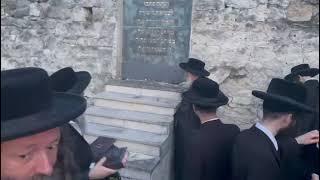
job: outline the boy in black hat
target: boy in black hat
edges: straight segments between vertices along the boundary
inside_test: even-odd
[[[253,91],[253,95],[264,100],[263,105],[263,120],[255,125],[250,129],[243,131],[237,138],[233,148],[232,165],[232,171],[233,180],[284,180],[281,170],[280,156],[281,150],[275,137],[279,132],[291,126],[294,122],[294,118],[297,113],[306,112],[310,112],[314,111],[303,103],[306,96],[306,89],[301,85],[295,84],[285,80],[279,79],[272,79],[267,92]],[[313,132],[292,140],[285,145],[289,148],[291,147],[295,147],[297,143],[302,144],[311,144],[319,142],[319,132]]]
[[[183,98],[174,116],[175,122],[175,179],[180,180],[181,178],[182,168],[183,170],[185,165],[184,161],[185,157],[188,153],[188,147],[187,143],[190,138],[190,132],[196,129],[199,129],[200,125],[200,120],[196,115],[193,110],[192,105]],[[188,85],[191,85],[194,81],[200,77],[205,77],[211,74],[205,70],[205,63],[197,59],[190,58],[187,63],[181,63],[180,66],[186,73],[186,80]]]
[[[309,64],[302,64],[292,68],[290,74],[285,77],[286,80],[299,84],[306,86],[307,93],[305,103],[311,107],[316,110],[312,113],[301,113],[295,118],[300,120],[295,124],[296,125],[277,135],[277,139],[280,143],[296,137],[311,131],[319,130],[319,84],[318,80],[314,77],[319,74],[319,68],[310,68]],[[294,180],[307,179],[311,179],[312,174],[318,177],[319,171],[319,148],[315,145],[310,145],[306,146],[299,146],[295,148],[289,148],[283,147],[283,153],[282,164],[284,169],[284,173],[287,179]]]
[[[188,149],[188,155],[185,160],[186,167],[183,171],[181,180],[229,180],[231,172],[231,155],[232,147],[235,137],[241,131],[238,127],[234,125],[223,124],[217,116],[216,112],[219,107],[228,104],[228,97],[223,94],[219,89],[219,85],[215,82],[207,78],[200,78],[194,82],[190,90],[184,93],[183,96],[187,101],[193,105],[194,111],[199,118],[201,123],[200,128],[197,132],[194,132],[193,136],[190,136],[190,143]]]
[[[1,72],[1,180],[8,180],[12,179],[19,180],[23,180],[40,179],[48,177],[57,172],[61,175],[57,179],[61,180],[66,179],[78,179],[69,175],[73,170],[64,168],[60,166],[58,153],[63,147],[59,146],[64,143],[61,137],[61,127],[71,120],[76,118],[82,114],[86,108],[86,100],[79,96],[63,93],[54,93],[51,88],[48,74],[45,70],[38,68],[23,68],[19,69],[7,70]]]

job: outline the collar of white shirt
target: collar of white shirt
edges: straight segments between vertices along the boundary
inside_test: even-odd
[[[260,123],[259,122],[255,124],[256,128],[260,129],[263,133],[265,133],[272,142],[273,143],[276,150],[278,151],[278,144],[274,136],[271,131],[264,126]]]

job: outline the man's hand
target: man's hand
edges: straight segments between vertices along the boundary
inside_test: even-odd
[[[103,165],[107,159],[105,157],[103,158],[90,170],[89,175],[89,179],[92,180],[99,179],[103,179],[116,173],[118,171],[104,167]]]
[[[123,159],[122,158],[122,163],[124,167],[126,167],[128,162],[129,154],[127,151],[126,153]]]
[[[314,131],[309,132],[296,138],[295,138],[298,143],[298,144],[302,145],[306,145],[315,144],[319,143],[319,132],[318,130],[314,130]]]
[[[312,180],[319,180],[319,175],[315,174],[312,174]]]

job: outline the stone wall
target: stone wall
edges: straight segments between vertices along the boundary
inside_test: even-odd
[[[220,110],[226,122],[237,123],[242,127],[246,127],[257,120],[258,108],[262,102],[252,97],[251,90],[256,89],[265,90],[271,78],[276,77],[282,77],[289,72],[291,67],[303,62],[309,63],[313,66],[319,66],[319,0],[194,0],[191,45],[191,56],[203,59],[207,62],[208,68],[212,73],[211,78],[221,83],[221,87],[231,99],[230,105]],[[44,67],[51,73],[65,66],[72,66],[77,70],[88,70],[93,76],[93,80],[87,92],[88,96],[101,91],[107,80],[111,78],[116,78],[118,71],[118,53],[120,22],[118,0],[1,0],[1,68],[6,69],[15,67],[32,66]]]
[[[227,122],[236,123],[243,127],[247,127],[257,120],[260,113],[257,109],[261,106],[261,101],[251,95],[251,90],[256,89],[261,90],[265,90],[272,77],[279,77],[281,78],[289,72],[291,67],[300,63],[309,63],[313,66],[319,66],[319,0],[211,0],[194,0],[193,21],[191,43],[191,56],[205,60],[211,73],[211,78],[221,83],[221,87],[232,100],[229,106],[221,109],[222,114]]]
[[[118,11],[116,1],[112,0],[1,0],[1,68],[6,69],[15,67],[34,66],[45,68],[51,73],[63,67],[71,66],[76,70],[88,70],[93,76],[93,80],[90,86],[87,94],[94,92],[102,91],[107,79],[112,78],[116,76],[117,62],[117,30],[117,17]]]

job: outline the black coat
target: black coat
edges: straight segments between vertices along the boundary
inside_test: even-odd
[[[232,179],[235,180],[284,180],[281,178],[280,161],[279,154],[273,144],[271,140],[260,130],[254,126],[253,127],[240,133],[236,140],[233,148],[232,157]]]
[[[175,126],[175,151],[175,179],[178,180],[182,180],[182,170],[185,169],[185,161],[184,163],[185,158],[188,154],[190,146],[188,144],[193,134],[193,132],[199,130],[200,126],[200,120],[193,110],[192,104],[191,104],[183,99],[178,108],[177,111],[174,116]]]
[[[295,126],[279,134],[277,137],[281,150],[281,157],[282,171],[284,175],[285,179],[292,180],[307,180],[311,179],[311,173],[319,173],[319,149],[315,146],[317,145],[300,146],[297,144],[288,148],[287,143],[289,141],[294,141],[294,138],[301,135],[316,129],[320,130],[319,129],[319,82],[316,80],[310,80],[304,84],[307,90],[307,97],[304,103],[312,107],[316,110],[314,113],[302,113],[296,116],[297,122]]]
[[[237,126],[224,124],[219,120],[215,120],[201,125],[200,130],[191,138],[191,142],[188,148],[188,156],[186,156],[185,163],[186,167],[183,171],[181,180],[229,180],[231,172],[231,156],[232,146],[234,141],[240,130]]]

